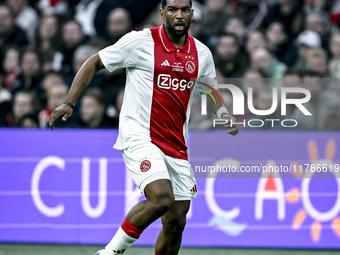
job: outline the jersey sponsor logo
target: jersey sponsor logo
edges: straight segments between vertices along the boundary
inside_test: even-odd
[[[172,68],[172,71],[177,72],[183,72],[183,69],[181,68]]]
[[[170,62],[169,64],[168,60],[166,60],[160,65],[163,66],[169,66],[170,68]]]
[[[147,172],[151,167],[151,162],[147,160],[143,160],[140,164],[140,170],[143,172]]]
[[[184,79],[180,80],[177,78],[172,78],[171,75],[167,74],[159,74],[157,81],[158,88],[159,87],[165,89],[170,89],[183,91],[188,88],[189,90],[194,84],[194,82],[192,81],[188,81]]]
[[[180,65],[183,63],[179,62],[174,62],[174,65],[170,66],[172,67],[172,71],[178,72],[182,72],[184,71],[184,67]]]
[[[196,67],[195,66],[194,62],[190,60],[188,60],[185,65],[185,67],[187,71],[187,72],[192,73],[194,73]]]
[[[174,66],[173,64],[172,67],[179,68],[183,68],[185,67],[181,66],[181,62],[174,62]]]

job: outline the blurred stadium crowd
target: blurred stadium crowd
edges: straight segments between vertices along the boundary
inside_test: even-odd
[[[272,87],[300,87],[308,89],[311,93],[312,98],[305,106],[313,115],[307,117],[295,106],[289,105],[286,116],[282,116],[280,106],[271,116],[254,116],[245,106],[245,115],[237,116],[239,121],[253,119],[296,119],[299,124],[297,128],[303,130],[340,130],[340,28],[340,0],[193,0],[194,16],[189,33],[207,45],[213,52],[219,83],[235,84],[243,90],[247,99],[248,86],[252,88],[253,107],[262,111],[272,107]],[[47,128],[49,115],[53,109],[63,103],[75,74],[87,58],[101,49],[114,43],[127,32],[163,24],[159,14],[160,0],[74,0],[70,1],[58,0],[0,0],[0,127],[32,127]],[[120,111],[124,96],[125,70],[119,70],[112,73],[102,69],[95,77],[78,102],[73,115],[67,122],[57,121],[55,126],[69,128],[117,128]],[[196,92],[193,102],[190,129],[211,130],[213,115],[201,115],[199,93]],[[228,108],[232,112],[232,95],[224,89],[222,93]],[[289,98],[300,98],[301,94],[290,93]],[[271,129],[271,122],[267,122],[261,129]],[[284,129],[280,124],[273,129]]]

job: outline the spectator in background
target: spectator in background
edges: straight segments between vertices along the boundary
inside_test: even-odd
[[[256,69],[249,69],[244,73],[242,81],[242,89],[245,96],[245,105],[244,110],[245,108],[245,113],[244,115],[239,117],[238,119],[242,120],[249,116],[250,114],[249,110],[247,106],[248,100],[248,92],[251,88],[252,92],[253,102],[254,107],[257,107],[257,103],[259,91],[263,88],[267,86],[265,78],[265,74],[261,71]]]
[[[189,29],[189,34],[199,40],[204,43],[206,43],[208,38],[203,35],[202,30],[202,25],[203,9],[201,5],[194,1],[193,2],[194,15],[193,17],[190,28]],[[156,17],[160,18],[160,16],[158,12]]]
[[[12,96],[10,92],[5,88],[5,85],[3,77],[2,77],[0,73],[0,127],[5,126],[6,124],[6,117],[9,113],[11,110],[11,100]]]
[[[297,70],[292,69],[288,69],[285,73],[283,79],[283,86],[287,88],[299,88],[303,86],[302,83],[302,77],[301,73]],[[297,108],[295,104],[287,104],[286,107],[286,111],[287,115],[291,115]],[[287,94],[287,98],[291,98],[293,99],[300,98],[304,95],[302,95],[299,93],[295,93],[289,92],[291,93]]]
[[[107,117],[109,117],[112,121],[110,122],[114,123],[118,123],[119,121],[119,114],[120,114],[124,98],[125,91],[125,87],[121,87],[118,91],[118,92],[114,101],[111,101],[107,100],[108,104],[106,112]],[[109,99],[108,95],[106,93],[106,99]],[[103,91],[105,91],[104,89]]]
[[[81,0],[78,4],[75,9],[75,13],[74,17],[76,21],[80,23],[84,33],[88,36],[95,36],[97,35],[96,30],[94,26],[94,19],[98,8],[104,0]]]
[[[46,93],[56,84],[63,84],[64,82],[64,80],[63,75],[57,72],[53,71],[49,71],[49,72],[44,73],[44,76],[41,83],[41,87],[44,91]]]
[[[310,70],[317,72],[320,76],[324,78],[328,77],[327,66],[327,59],[326,52],[322,49],[313,49],[308,51],[306,63],[307,69]]]
[[[307,68],[306,63],[308,52],[311,49],[316,49],[320,47],[321,47],[321,38],[315,31],[307,30],[301,33],[300,33],[297,39],[298,53],[298,57],[294,65],[294,68],[302,72],[306,70]]]
[[[336,78],[340,78],[340,34],[337,34],[332,37],[330,49],[331,49],[332,57],[329,63],[329,65],[328,69],[331,76],[331,77]]]
[[[130,14],[128,10],[121,8],[116,8],[109,13],[107,23],[107,32],[108,38],[112,44],[116,43],[121,37],[132,30],[132,22]]]
[[[278,60],[271,56],[268,50],[263,48],[259,48],[254,51],[251,56],[251,64],[252,68],[258,69],[265,73],[266,77],[269,78],[282,78],[285,71],[286,71],[287,67],[286,65],[278,61]],[[277,79],[270,82],[272,86],[279,86],[280,88],[280,84]]]
[[[53,50],[47,50],[43,52],[41,62],[42,60],[42,64],[41,64],[43,73],[44,72],[55,71],[59,71],[62,69],[62,65],[63,55],[59,52],[57,52]]]
[[[68,74],[72,73],[72,63],[74,55],[74,53],[77,47],[86,43],[88,39],[88,36],[84,35],[81,25],[77,22],[73,20],[72,20],[65,22],[62,28],[62,39],[61,46],[59,50],[63,55],[63,70],[64,74]]]
[[[222,74],[224,77],[233,78],[240,78],[243,74],[248,65],[246,56],[240,52],[239,44],[237,36],[233,34],[225,34],[218,37],[218,42],[216,46],[216,51],[214,55],[214,59],[216,67]]]
[[[103,49],[108,46],[109,46],[109,42],[105,39],[100,37],[93,37],[86,43],[89,45],[95,48],[96,52],[97,52]]]
[[[266,38],[263,33],[259,30],[254,30],[256,31],[251,32],[248,36],[246,44],[246,50],[249,55],[249,56],[257,49],[261,48],[265,48],[267,47],[267,43]]]
[[[105,93],[99,88],[90,88],[84,92],[84,94],[81,99],[80,110],[80,120],[79,122],[80,126],[88,128],[117,128],[119,123],[114,121],[106,116],[107,104]]]
[[[268,115],[256,115],[252,113],[251,113],[247,119],[247,121],[254,119],[262,120],[263,122],[263,126],[255,128],[251,127],[249,127],[249,129],[268,130],[277,130],[282,129],[282,127],[280,123],[283,119],[289,119],[290,117],[286,115],[287,116],[281,116],[281,108],[279,104],[278,105],[273,113],[272,113]],[[273,105],[273,89],[269,87],[265,86],[259,90],[256,100],[256,108],[254,102],[253,105],[256,110],[259,110],[263,111],[271,109]],[[251,124],[255,126],[260,126],[262,122],[258,121],[255,122]],[[265,121],[267,120],[276,120],[274,121]]]
[[[47,107],[41,111],[40,112],[38,116],[39,122],[39,126],[42,128],[47,128],[48,126],[49,118],[53,110],[54,109],[63,103],[67,95],[69,87],[66,84],[62,83],[55,83],[47,92]],[[68,121],[67,123],[62,121],[60,119],[58,123],[56,123],[59,127],[63,127],[72,125],[72,119],[70,123]]]
[[[283,86],[297,87],[299,82],[299,72],[291,69],[307,70],[315,70],[324,77],[340,78],[340,35],[335,34],[339,31],[339,20],[340,0],[326,1],[280,0],[200,0],[192,2],[195,11],[190,33],[206,43],[214,52],[217,78],[231,78],[230,83],[240,86],[245,84],[238,84],[233,77],[240,77],[250,64],[255,64],[253,70],[243,76],[272,77],[271,69],[272,59],[286,64],[290,70],[284,73]],[[56,84],[65,82],[63,75],[67,78],[67,83],[71,84],[74,77],[73,66],[76,71],[90,53],[96,52],[119,39],[121,35],[134,28],[138,31],[146,22],[145,18],[156,5],[157,18],[159,18],[159,0],[142,1],[79,0],[74,1],[58,0],[0,0],[0,51],[1,71],[6,89],[14,93],[21,90],[34,91],[43,105],[47,106],[47,93]],[[104,70],[98,73],[90,86],[103,88],[111,109],[115,109],[122,99],[123,91],[126,77],[124,69],[110,73]],[[248,82],[255,92],[253,100],[258,101],[258,88],[273,83],[262,79],[263,82]],[[340,95],[340,82],[336,79],[332,79],[327,86],[336,95]],[[38,57],[32,52],[27,54],[25,48],[29,42],[29,47],[37,45]],[[40,8],[40,24],[38,29],[38,17],[35,11],[36,7]],[[65,21],[59,34],[59,17]],[[0,109],[0,125],[5,116]],[[267,16],[263,19],[266,9],[264,1],[268,3]],[[87,46],[78,51],[77,58],[74,53],[81,46]],[[287,97],[298,97],[301,95],[292,93]],[[296,110],[287,105],[288,113]],[[160,20],[153,24],[160,25],[164,22]],[[262,26],[255,29],[263,18]],[[337,117],[334,110],[329,116]],[[41,83],[42,73],[47,73]],[[294,44],[295,36],[302,31],[299,35]],[[79,112],[75,108],[75,119]],[[331,13],[331,25],[328,13]],[[111,42],[104,42],[108,37]],[[106,38],[101,40],[97,35]],[[235,45],[235,34],[238,40]],[[54,71],[59,69],[63,74]],[[261,53],[258,48],[264,48]],[[329,55],[331,61],[327,61]]]
[[[56,16],[50,15],[52,16],[45,16],[41,18],[36,33],[36,45],[38,49],[42,52],[51,49],[57,49],[59,46],[59,39],[60,35],[59,28],[58,20]]]
[[[23,30],[14,24],[14,18],[12,10],[8,5],[0,4],[0,50],[1,48],[0,57],[0,58],[2,62],[3,52],[4,46],[13,45],[19,46],[23,46],[27,44],[28,43],[27,39],[26,34]]]
[[[321,77],[319,73],[312,71],[306,71],[303,76],[303,87],[310,91],[311,95],[311,99],[306,103],[304,103],[304,107],[312,114],[310,115],[306,115],[299,109],[295,109],[291,117],[299,123],[298,127],[303,130],[322,130],[324,123],[326,117],[329,112],[340,107],[340,100],[339,95],[327,89],[323,88]]]
[[[240,18],[236,16],[233,16],[229,18],[225,25],[224,30],[225,32],[230,33],[237,35],[240,46],[241,47],[243,46],[246,39],[246,37],[247,33],[244,21]]]
[[[10,126],[18,126],[19,121],[24,115],[29,113],[32,114],[36,114],[39,104],[34,94],[35,93],[23,91],[18,91],[14,96],[14,98],[12,108],[12,114],[8,114],[6,120],[7,124]]]
[[[340,131],[340,111],[338,107],[335,108],[329,112],[325,118],[323,125],[322,130],[327,131]]]
[[[301,10],[302,6],[302,1],[300,0],[278,0],[274,5],[269,8],[268,13],[265,19],[264,20],[263,25],[267,28],[269,27],[271,23],[279,21],[284,27],[285,32],[286,32],[289,39],[290,40],[291,40],[295,37],[296,33],[297,35],[298,27],[294,25],[298,22],[297,17],[300,15],[298,15]]]
[[[15,24],[25,31],[28,39],[31,44],[34,44],[35,38],[35,31],[39,22],[39,18],[36,12],[33,8],[28,5],[27,0],[7,0],[8,5],[12,8],[15,20],[14,19]]]
[[[228,16],[226,11],[227,7],[226,0],[207,0],[205,4],[206,4],[206,11],[203,15],[202,24],[202,32],[204,36],[208,37],[220,34],[224,29],[224,24],[226,23],[227,19]]]
[[[297,51],[295,47],[294,48],[286,33],[283,25],[279,22],[274,22],[272,23],[271,23],[266,31],[267,43],[268,48],[271,52],[273,54],[277,57],[278,60],[284,63],[289,66],[294,64],[297,58]]]
[[[228,8],[230,12],[234,13],[238,16],[242,18],[244,20],[247,27],[247,32],[251,32],[257,29],[261,24],[266,15],[268,10],[267,7],[265,0],[243,0],[239,1],[230,1],[229,8]]]
[[[18,127],[27,128],[39,128],[39,123],[38,119],[36,115],[31,113],[30,113],[23,115],[18,122]]]
[[[306,30],[310,30],[315,32],[318,33],[321,39],[321,46],[328,52],[326,53],[330,55],[330,53],[329,49],[331,36],[330,31],[330,21],[328,15],[328,14],[318,11],[314,11],[309,13],[306,17],[305,24],[306,22]]]
[[[16,93],[15,92],[20,90],[29,91],[35,91],[39,96],[41,91],[40,85],[42,77],[41,76],[41,62],[40,57],[37,51],[30,49],[28,49],[23,52],[21,57],[20,60],[22,72],[21,73],[16,81],[13,86],[12,93]]]
[[[77,73],[80,68],[85,61],[91,56],[96,53],[95,48],[89,45],[82,45],[77,48],[73,56],[73,60],[72,73],[66,76],[66,82],[70,85],[71,85],[76,73]],[[96,80],[92,80],[91,84],[94,84],[92,83]]]
[[[5,51],[2,66],[2,68],[4,72],[4,80],[5,86],[8,91],[12,91],[12,87],[15,82],[20,74],[20,70],[19,59],[20,55],[19,50],[15,47],[8,47]]]
[[[61,70],[62,66],[63,55],[57,50],[60,46],[60,39],[59,24],[58,20],[56,16],[50,15],[52,16],[48,16],[42,17],[38,26],[36,40],[36,44],[37,48],[41,54],[42,58],[42,69],[46,71],[52,70],[59,71]]]
[[[67,13],[68,9],[68,1],[64,0],[39,0],[38,8],[42,14],[42,16],[51,15],[64,15]]]
[[[247,96],[249,87],[250,88],[252,88],[253,95],[256,97],[258,93],[262,88],[266,86],[265,75],[262,71],[255,69],[249,69],[247,70],[246,70],[243,76],[242,88],[245,95]]]

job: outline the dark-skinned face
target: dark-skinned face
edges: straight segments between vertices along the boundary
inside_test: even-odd
[[[169,34],[172,37],[176,40],[186,35],[190,27],[191,22],[193,15],[193,11],[190,6],[190,0],[168,0],[164,10],[161,10],[161,15],[164,21],[164,25],[166,30]]]

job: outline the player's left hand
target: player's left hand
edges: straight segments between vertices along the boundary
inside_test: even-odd
[[[222,117],[222,119],[224,119],[228,120],[228,123],[224,126],[230,130],[227,133],[234,136],[238,134],[239,133],[239,129],[237,124],[234,123],[237,121],[236,118],[226,114],[223,114]]]

